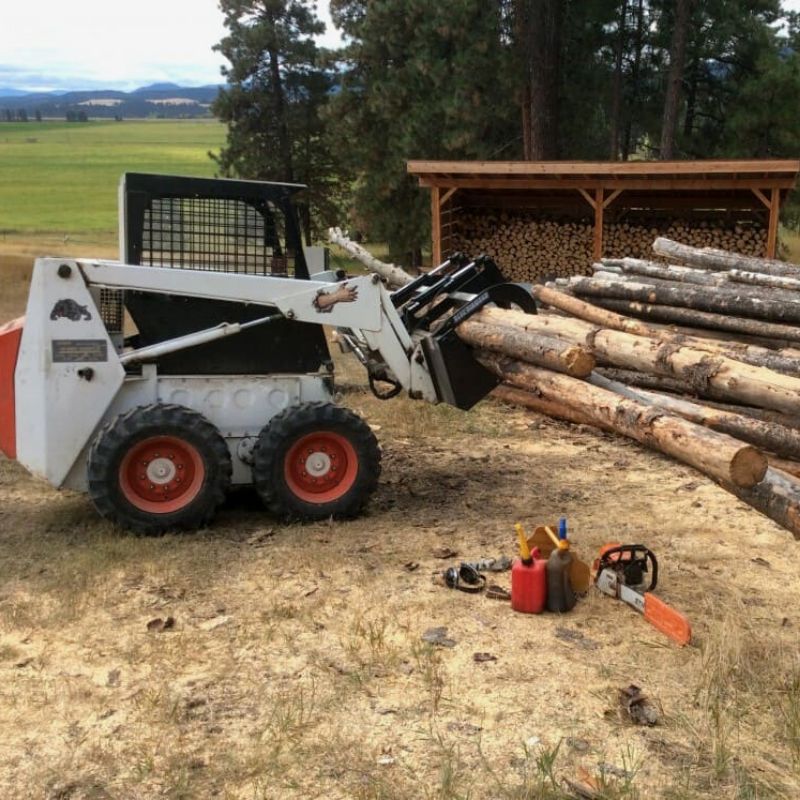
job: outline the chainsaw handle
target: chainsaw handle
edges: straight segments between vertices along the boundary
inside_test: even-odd
[[[622,544],[602,547],[597,569],[598,575],[604,568],[610,568],[617,572],[624,571],[627,563],[641,562],[644,566],[643,571],[647,571],[650,576],[650,583],[646,588],[636,589],[641,592],[651,592],[656,588],[658,579],[658,564],[655,554],[649,548],[639,544]]]

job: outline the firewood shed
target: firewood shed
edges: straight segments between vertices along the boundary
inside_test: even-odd
[[[435,265],[453,251],[492,255],[509,278],[528,280],[546,276],[565,277],[589,272],[591,263],[605,257],[652,257],[651,244],[656,236],[666,236],[697,246],[722,247],[746,254],[774,258],[778,253],[778,225],[780,208],[795,185],[800,168],[799,160],[741,160],[596,162],[428,161],[408,161],[407,172],[431,190],[432,260]]]

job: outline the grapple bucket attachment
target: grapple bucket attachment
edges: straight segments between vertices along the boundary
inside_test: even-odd
[[[536,313],[536,305],[529,289],[519,284],[507,283],[496,264],[487,256],[481,256],[472,261],[457,253],[440,267],[393,293],[392,298],[408,330],[428,333],[422,339],[422,345],[440,401],[467,410],[484,398],[500,381],[477,361],[471,348],[456,335],[455,328],[490,302],[502,308],[518,307],[527,313]]]

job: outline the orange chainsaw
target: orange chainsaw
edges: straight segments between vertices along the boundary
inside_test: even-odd
[[[642,545],[607,544],[601,549],[599,557],[594,564],[596,586],[602,592],[623,601],[644,615],[645,619],[657,629],[682,646],[691,641],[691,625],[686,617],[652,594],[657,585],[658,573],[658,563],[654,553]],[[649,574],[648,586],[643,587]]]

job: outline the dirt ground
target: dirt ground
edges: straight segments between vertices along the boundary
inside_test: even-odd
[[[346,364],[343,402],[368,418],[384,446],[380,488],[362,519],[347,522],[284,526],[269,517],[246,491],[233,496],[210,528],[191,534],[138,539],[101,522],[85,497],[56,491],[30,478],[20,466],[0,458],[0,798],[99,798],[568,798],[562,780],[594,775],[602,798],[795,798],[800,796],[800,663],[798,659],[800,549],[788,534],[692,470],[624,440],[487,401],[468,414],[399,399],[382,403],[354,384],[358,369]],[[589,560],[606,540],[640,541],[654,549],[662,562],[658,594],[692,618],[694,642],[683,650],[671,644],[630,609],[592,590],[569,615],[517,615],[504,603],[436,586],[431,575],[460,560],[515,553],[514,522],[530,526],[568,516],[577,552]],[[0,256],[0,320],[22,311],[28,261]],[[635,726],[619,713],[618,689],[639,685],[660,712],[654,727]],[[433,626],[446,626],[453,648],[433,647],[420,639]],[[441,547],[457,552],[448,559],[436,558]],[[475,653],[490,653],[496,660],[476,662]],[[152,621],[175,620],[165,631]]]

